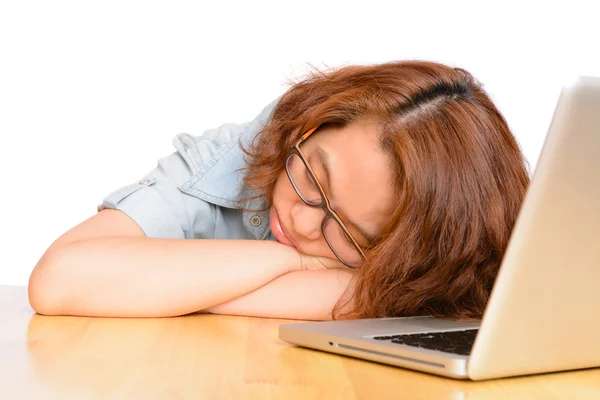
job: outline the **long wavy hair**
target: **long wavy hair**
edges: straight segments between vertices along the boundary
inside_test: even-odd
[[[406,60],[373,65],[352,65],[326,70],[315,68],[301,79],[294,82],[277,103],[270,120],[244,151],[248,168],[244,180],[245,187],[261,191],[270,206],[276,180],[283,169],[286,155],[293,143],[310,128],[326,123],[343,127],[361,117],[370,117],[379,122],[378,144],[393,160],[396,199],[389,219],[376,243],[366,253],[368,258],[354,272],[351,284],[332,310],[332,319],[344,319],[428,315],[464,319],[481,318],[485,308],[513,227],[530,181],[530,168],[505,120],[477,80],[466,70],[428,61]]]

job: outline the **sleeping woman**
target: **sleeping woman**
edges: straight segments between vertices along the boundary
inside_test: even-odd
[[[530,179],[527,162],[505,120],[477,80],[466,70],[428,61],[399,61],[373,65],[352,65],[325,71],[316,70],[294,83],[249,123],[223,125],[197,136],[183,133],[173,137],[174,152],[158,160],[158,165],[136,181],[109,193],[98,207],[98,213],[64,233],[51,244],[33,270],[29,283],[29,301],[39,314],[117,317],[159,317],[207,313],[313,320],[435,315],[453,318],[481,318]]]

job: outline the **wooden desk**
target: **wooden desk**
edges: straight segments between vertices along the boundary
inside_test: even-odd
[[[0,399],[8,399],[247,399],[251,398],[306,399],[489,399],[600,399],[600,369],[594,369],[479,382],[460,381],[292,346],[278,339],[278,324],[288,321],[267,319],[199,314],[182,317],[155,319],[48,317],[35,314],[29,306],[25,287],[0,286]]]

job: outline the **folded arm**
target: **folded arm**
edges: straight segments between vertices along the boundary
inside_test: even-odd
[[[237,298],[202,310],[208,313],[306,320],[330,320],[332,308],[349,285],[353,274],[350,270],[338,269],[306,271],[295,271],[284,274],[255,290]]]
[[[271,241],[229,240],[206,239],[201,240],[106,236],[84,239],[63,244],[46,253],[38,263],[31,275],[29,285],[29,299],[34,310],[40,314],[112,317],[162,317],[188,314],[236,298],[252,291],[270,281],[299,267],[299,257],[293,248]]]

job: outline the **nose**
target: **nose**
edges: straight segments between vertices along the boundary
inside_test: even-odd
[[[300,201],[293,206],[291,212],[295,229],[297,233],[305,237],[310,240],[317,240],[322,235],[321,226],[325,214],[323,210],[315,207],[311,207]]]

